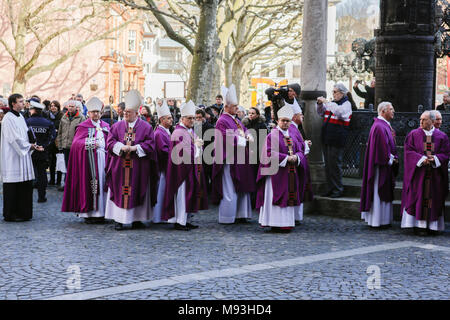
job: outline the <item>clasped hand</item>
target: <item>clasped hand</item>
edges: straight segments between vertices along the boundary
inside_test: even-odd
[[[134,152],[137,151],[137,146],[132,146],[124,145],[121,149],[123,152],[128,153]]]
[[[297,159],[297,155],[291,155],[293,156],[288,156],[287,162],[288,161],[290,163],[296,163],[298,158]]]
[[[430,165],[435,162],[435,160],[433,156],[428,156],[426,160],[424,162],[425,165]]]

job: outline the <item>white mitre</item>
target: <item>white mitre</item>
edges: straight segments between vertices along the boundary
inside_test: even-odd
[[[233,85],[235,84],[230,84],[232,85],[228,88],[227,88],[224,86],[221,87],[222,96],[223,96],[225,101],[225,105],[229,105],[227,106],[234,105],[238,105],[238,100],[235,86]]]
[[[294,115],[299,113],[302,114],[302,112],[301,108],[298,103],[296,99],[294,97],[294,103],[292,104],[290,104],[285,101],[285,106],[290,106],[292,108]]]
[[[278,110],[277,114],[278,118],[278,119],[287,118],[291,121],[294,115],[294,112],[291,106],[287,105],[285,105],[285,106]]]
[[[138,111],[142,103],[142,98],[138,90],[130,90],[126,95],[124,98],[125,106],[126,109],[131,109],[135,111]]]
[[[196,107],[192,100],[188,100],[190,101],[182,105],[180,109],[181,114],[182,118],[184,116],[195,116]]]
[[[158,106],[157,108],[157,112],[158,118],[171,115],[169,107],[167,104],[166,100],[164,100],[162,106]]]
[[[103,107],[103,103],[102,102],[99,98],[95,97],[93,97],[86,103],[86,107],[88,111],[101,111]]]

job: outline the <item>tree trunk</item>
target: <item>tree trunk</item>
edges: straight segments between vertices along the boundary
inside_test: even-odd
[[[228,88],[232,83],[232,62],[230,59],[230,54],[229,43],[228,43],[225,49],[224,69],[225,75],[225,86]]]
[[[237,97],[240,98],[241,88],[241,82],[244,76],[244,72],[245,72],[244,68],[244,64],[242,60],[235,60],[232,66],[232,83],[235,85]]]
[[[216,57],[213,70],[212,78],[212,84],[210,94],[210,100],[208,101],[215,103],[215,99],[216,95],[220,94],[221,78],[221,71],[220,64],[219,64],[222,60],[222,55],[220,55]]]
[[[200,16],[198,34],[197,32],[188,88],[187,100],[192,100],[196,104],[203,104],[207,103],[209,92],[204,89],[208,87],[207,82],[211,80],[209,77],[211,64],[215,62],[215,58],[217,50],[217,32],[216,28],[217,22],[217,12],[219,0],[206,0],[202,2]]]
[[[31,4],[31,0],[24,0],[21,5],[22,8],[19,12],[17,24],[17,31],[15,39],[15,46],[14,50],[16,59],[14,71],[14,79],[12,89],[12,93],[19,93],[25,95],[26,83],[26,75],[24,72],[23,67],[25,64],[25,44],[26,32],[24,20],[25,20],[26,16],[30,9]]]

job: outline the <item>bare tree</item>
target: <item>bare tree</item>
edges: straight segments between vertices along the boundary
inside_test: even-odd
[[[150,11],[161,25],[169,38],[183,45],[192,55],[192,61],[189,78],[187,99],[191,99],[198,104],[210,102],[211,87],[212,85],[210,80],[214,67],[217,50],[220,44],[217,32],[217,14],[219,5],[222,0],[191,0],[177,1],[169,0],[165,1],[165,6],[159,6],[152,0],[144,0],[140,1],[128,0],[115,0],[132,8]],[[180,30],[174,30],[173,25],[176,24],[183,26]]]
[[[130,19],[124,23],[113,28],[98,28],[98,25],[105,25],[105,19],[109,18],[109,6],[100,0],[77,0],[74,5],[74,1],[58,0],[43,0],[39,1],[23,0],[4,0],[0,8],[0,16],[4,19],[2,25],[8,27],[0,29],[4,35],[0,37],[0,43],[14,62],[14,73],[13,92],[26,92],[26,82],[34,76],[44,72],[51,71],[71,57],[75,55],[83,48],[95,42],[109,37],[114,32],[122,29],[136,19]],[[84,40],[73,44],[68,40],[64,50],[59,50],[53,61],[43,65],[39,63],[39,59],[42,55],[56,52],[54,48],[57,42],[66,38],[73,32],[84,34]],[[11,32],[12,41],[8,42],[4,36],[7,31]]]
[[[291,60],[299,58],[301,47],[301,23],[303,2],[296,0],[267,0],[263,6],[258,0],[245,1],[242,7],[234,6],[232,2],[227,1],[228,12],[233,12],[236,17],[236,23],[229,37],[224,52],[224,66],[227,85],[235,83],[238,94],[242,93],[241,86],[248,87],[249,79],[256,64],[261,64],[267,61],[273,69]]]

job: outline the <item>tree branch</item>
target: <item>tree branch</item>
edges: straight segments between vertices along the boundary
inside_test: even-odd
[[[74,55],[81,49],[99,40],[105,39],[107,37],[112,33],[120,30],[124,28],[129,24],[137,20],[137,18],[129,20],[125,23],[115,28],[111,29],[104,33],[98,36],[84,41],[79,43],[68,52],[53,62],[45,66],[37,67],[26,72],[26,78],[27,80],[36,75],[43,72],[50,70],[54,68],[65,61],[69,58]],[[32,61],[30,59],[29,65]]]

